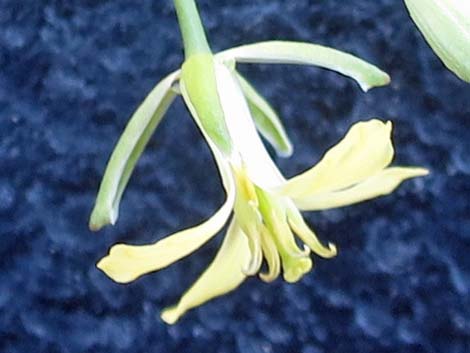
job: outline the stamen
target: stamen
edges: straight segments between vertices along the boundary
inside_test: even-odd
[[[244,231],[245,236],[247,236],[249,248],[251,253],[251,258],[250,262],[247,267],[242,269],[243,273],[249,276],[255,275],[261,267],[263,258],[263,254],[261,245],[260,234],[258,227],[249,227],[246,232]]]
[[[237,192],[236,200],[234,205],[235,217],[238,223],[248,240],[248,243],[251,254],[251,260],[247,267],[242,270],[247,275],[255,275],[259,270],[262,264],[263,255],[260,236],[262,221],[261,220],[261,216],[258,210],[258,201],[255,188],[246,174],[245,168],[243,166],[239,167],[232,164],[232,169],[234,173],[236,182]]]
[[[242,166],[243,167],[238,167],[233,164],[231,164],[235,176],[237,191],[239,193],[240,197],[244,199],[245,201],[250,203],[257,207],[258,203],[258,200],[256,192],[255,187],[249,178],[247,174],[246,169]]]
[[[289,205],[287,212],[287,218],[290,226],[294,232],[298,235],[300,239],[308,245],[313,252],[320,256],[324,258],[331,258],[337,255],[337,249],[335,245],[331,243],[328,243],[328,247],[325,247],[318,239],[316,235],[310,228],[306,223],[300,213],[294,205]]]
[[[268,268],[268,272],[259,273],[259,277],[266,282],[271,282],[275,280],[279,276],[281,268],[280,259],[279,254],[272,236],[267,228],[262,224],[261,233],[261,244],[263,253],[267,263]]]
[[[259,203],[259,209],[262,215],[264,222],[269,230],[281,258],[284,279],[289,282],[293,282],[297,281],[312,268],[312,261],[308,256],[310,252],[309,248],[304,246],[303,250],[299,248],[295,241],[294,235],[291,230],[287,221],[286,208],[284,202],[280,199],[257,187],[256,187]]]

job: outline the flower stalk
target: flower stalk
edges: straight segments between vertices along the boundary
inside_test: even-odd
[[[206,36],[204,28],[196,5],[195,0],[174,0],[174,3],[184,46],[185,58],[187,59],[191,56],[197,54],[210,54],[211,52]]]

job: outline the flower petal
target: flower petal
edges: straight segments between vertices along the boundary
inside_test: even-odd
[[[428,171],[422,168],[402,167],[391,167],[384,170],[362,182],[356,185],[344,190],[332,192],[326,192],[305,197],[295,198],[293,200],[298,207],[303,210],[321,210],[346,206],[371,199],[388,194],[395,190],[404,180],[415,177],[427,175]]]
[[[470,82],[470,3],[466,0],[404,0],[411,17],[429,44],[445,65],[459,77],[466,82]]]
[[[216,57],[225,60],[232,58],[239,62],[270,63],[277,63],[313,65],[336,71],[357,81],[364,92],[373,87],[386,85],[390,82],[390,78],[387,74],[376,67],[350,54],[324,46],[308,43],[284,41],[266,41],[242,46],[229,49],[216,55]]]
[[[89,225],[91,230],[98,230],[104,226],[110,224],[114,224],[118,217],[119,206],[120,200],[134,168],[148,141],[177,94],[172,89],[173,84],[179,75],[179,70],[171,74],[158,83],[138,108],[130,119],[113,152],[107,165],[106,170],[101,183],[94,208],[90,217]]]
[[[119,283],[127,283],[134,280],[143,275],[163,268],[188,255],[196,250],[210,239],[223,227],[231,213],[234,204],[235,196],[235,192],[234,181],[229,168],[225,160],[221,158],[219,154],[215,153],[215,155],[227,194],[226,200],[222,207],[208,220],[195,227],[178,232],[159,241],[153,244],[140,246],[135,245],[117,244],[110,249],[109,255],[103,258],[96,266],[106,273],[110,278]]]
[[[309,170],[297,176],[290,179],[278,189],[283,194],[295,198],[299,198],[344,188],[352,185],[374,175],[390,164],[394,153],[390,135],[392,127],[391,122],[384,123],[379,120],[374,119],[369,121],[356,123],[341,141],[327,152],[319,163]]]
[[[256,184],[265,187],[273,187],[278,185],[284,183],[284,179],[266,150],[253,122],[247,103],[239,84],[236,79],[225,65],[216,63],[215,68],[217,87],[220,100],[228,130],[235,150],[239,153],[251,181]]]
[[[293,151],[293,147],[286,132],[284,127],[277,114],[270,105],[244,77],[237,72],[236,75],[245,96],[248,102],[249,107],[256,126],[261,135],[274,147],[278,155],[284,157],[289,157]]]
[[[165,309],[161,315],[162,319],[169,324],[173,324],[186,312],[190,309],[200,305],[213,298],[224,294],[236,288],[243,282],[246,276],[242,270],[248,266],[251,257],[246,236],[242,232],[240,227],[233,221],[232,221],[222,245],[213,261],[200,277],[182,297],[176,305]]]

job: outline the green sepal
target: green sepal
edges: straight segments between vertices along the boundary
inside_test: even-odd
[[[411,17],[433,50],[440,58],[447,68],[453,72],[462,80],[470,83],[470,7],[467,0],[404,0]]]
[[[217,54],[216,57],[225,60],[233,58],[238,62],[277,64],[290,64],[313,65],[336,71],[357,81],[364,92],[371,88],[389,84],[390,80],[388,74],[371,64],[348,53],[324,46],[315,44],[299,42],[285,41],[266,41],[233,48],[224,51]]]
[[[154,131],[176,96],[176,92],[171,87],[179,75],[179,71],[171,74],[158,83],[137,109],[130,119],[124,131],[116,145],[107,165],[89,222],[90,229],[96,231],[109,224],[114,224],[118,217],[120,200],[136,164],[145,147]]]
[[[279,156],[288,157],[293,154],[293,147],[282,123],[277,114],[268,102],[264,98],[240,73],[236,72],[236,75],[247,101],[254,121],[259,132],[274,148]]]
[[[214,65],[215,65],[213,54],[197,54],[192,56],[184,62],[182,67],[180,84],[183,97],[186,103],[192,114],[197,123],[201,124],[201,128],[216,145],[221,152],[226,155],[230,155],[232,148],[230,135],[227,128],[224,117],[224,112],[220,102],[218,91]]]

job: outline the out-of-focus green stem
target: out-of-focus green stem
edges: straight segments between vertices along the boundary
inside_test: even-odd
[[[196,6],[195,0],[173,0],[175,7],[183,41],[185,54],[186,59],[195,54],[211,53],[211,51],[209,46],[198,10]]]

